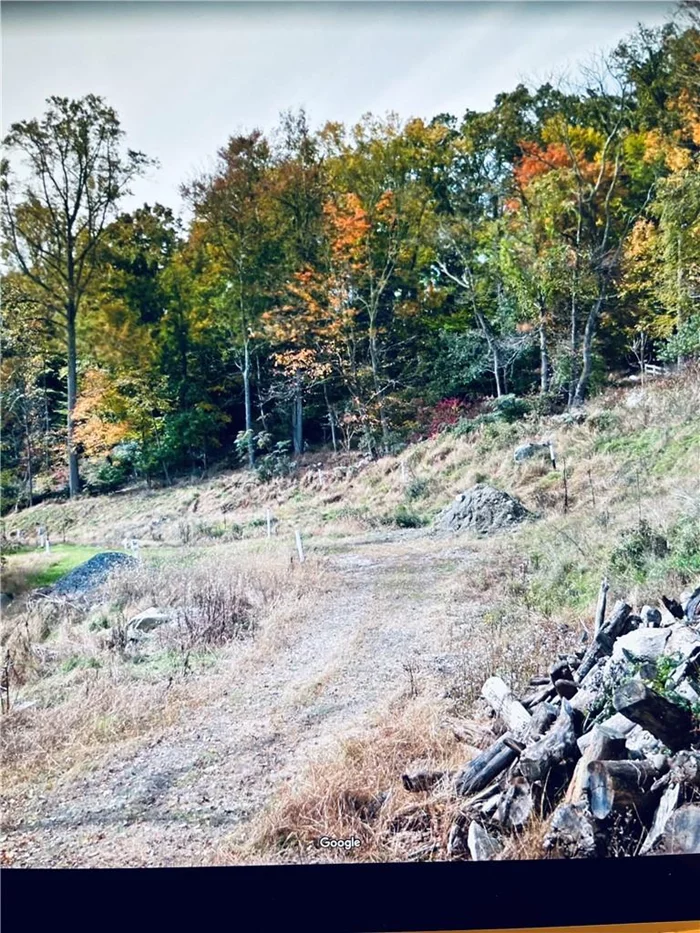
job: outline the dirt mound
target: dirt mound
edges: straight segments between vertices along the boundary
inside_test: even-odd
[[[71,596],[86,593],[101,585],[107,578],[112,571],[118,567],[135,566],[138,562],[133,558],[125,554],[117,552],[106,552],[96,555],[74,569],[59,580],[52,588],[52,595]]]
[[[479,483],[456,497],[452,504],[438,516],[435,525],[436,531],[457,532],[470,530],[480,534],[488,534],[514,525],[532,516],[519,500],[502,491],[484,483]]]

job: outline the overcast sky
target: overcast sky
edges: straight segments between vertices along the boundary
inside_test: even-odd
[[[118,110],[130,145],[158,158],[162,166],[134,186],[134,202],[159,201],[180,210],[178,185],[207,164],[229,135],[255,127],[270,128],[283,108],[305,106],[313,126],[329,120],[354,121],[366,112],[396,111],[403,117],[489,108],[497,92],[511,89],[520,81],[542,81],[587,59],[598,49],[612,46],[639,22],[658,25],[670,17],[675,4],[653,0],[566,2],[434,2],[212,2],[34,2],[2,2],[2,128],[17,120],[41,115],[48,95],[79,96],[90,92],[102,95]]]

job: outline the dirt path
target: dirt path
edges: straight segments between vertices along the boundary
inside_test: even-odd
[[[425,549],[417,538],[392,539],[330,554],[328,559],[336,572],[338,585],[269,657],[246,646],[225,661],[216,698],[195,709],[174,726],[114,752],[96,768],[37,793],[18,818],[5,827],[5,846],[13,852],[13,864],[37,867],[99,867],[207,864],[213,848],[223,840],[245,841],[251,819],[284,781],[293,781],[300,768],[320,753],[323,745],[364,725],[391,700],[409,691],[413,680],[423,692],[442,689],[450,666],[445,598],[449,576],[463,571],[470,558],[465,553]]]

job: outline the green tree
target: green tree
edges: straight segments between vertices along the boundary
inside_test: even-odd
[[[73,437],[73,412],[77,395],[77,359],[76,326],[80,310],[96,270],[98,249],[107,224],[121,198],[129,192],[129,184],[151,164],[144,154],[122,147],[124,134],[116,112],[99,97],[92,95],[76,100],[51,96],[44,117],[12,124],[3,142],[9,154],[22,162],[21,175],[11,173],[9,160],[4,159],[0,168],[0,185],[5,258],[43,292],[47,309],[61,320],[65,335],[67,367],[66,388],[67,410],[66,437],[70,495],[75,497],[80,487],[78,456]]]

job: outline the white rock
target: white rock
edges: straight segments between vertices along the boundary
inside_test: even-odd
[[[164,624],[168,623],[172,618],[172,612],[156,607],[151,607],[129,620],[128,625],[129,632],[136,632],[140,634],[145,634]]]
[[[692,704],[700,703],[700,694],[693,688],[689,682],[684,680],[675,688],[675,692]]]
[[[477,861],[486,861],[491,859],[498,855],[502,849],[502,845],[493,837],[476,821],[472,821],[469,827],[468,834],[468,847],[472,860]]]
[[[655,661],[663,654],[669,637],[669,631],[664,629],[644,628],[639,628],[617,639],[614,643],[612,657],[614,661],[621,661],[626,659],[625,651],[635,659]]]
[[[670,656],[679,655],[683,658],[688,657],[696,646],[700,644],[700,634],[691,627],[681,622],[670,629],[670,634],[663,653]]]
[[[626,747],[629,752],[635,752],[647,756],[657,753],[663,748],[663,744],[654,736],[649,732],[637,724],[629,733],[626,738]]]

